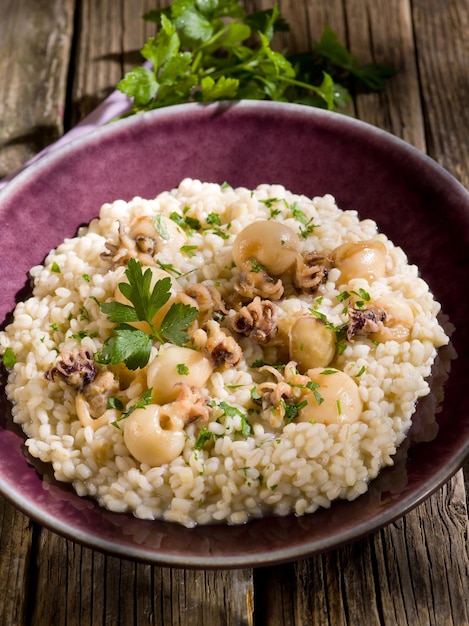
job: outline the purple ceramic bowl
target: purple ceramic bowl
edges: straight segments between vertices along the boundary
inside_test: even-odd
[[[214,526],[187,529],[171,523],[146,521],[105,511],[90,499],[77,497],[70,487],[53,481],[49,468],[33,464],[24,451],[22,434],[11,422],[5,398],[0,415],[0,493],[34,520],[60,534],[92,548],[144,562],[181,567],[220,568],[249,567],[289,561],[338,547],[368,534],[408,512],[445,483],[461,466],[469,453],[469,395],[463,391],[469,369],[469,327],[467,317],[469,194],[435,162],[391,135],[348,117],[302,106],[252,101],[209,105],[181,105],[113,123],[50,153],[19,175],[0,192],[0,283],[2,287],[0,319],[7,321],[16,301],[25,295],[28,268],[41,262],[49,250],[76,233],[77,227],[96,216],[102,203],[119,198],[150,197],[176,186],[185,177],[252,188],[261,183],[280,183],[293,192],[312,196],[332,193],[342,209],[356,209],[362,218],[374,218],[382,231],[407,252],[410,262],[417,264],[454,328],[451,345],[442,350],[432,378],[432,395],[419,403],[410,435],[397,453],[395,466],[382,472],[366,494],[353,502],[337,502],[329,509],[304,517],[265,518],[240,527]]]

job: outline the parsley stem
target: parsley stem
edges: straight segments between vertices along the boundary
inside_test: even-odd
[[[229,28],[226,26],[222,29],[213,34],[212,37],[206,41],[204,41],[193,51],[196,56],[202,55],[204,49],[208,48],[213,45],[216,41],[222,37],[228,32]]]
[[[203,57],[203,52],[199,49],[194,55],[194,60],[191,67],[191,72],[195,75],[197,71],[201,61]]]

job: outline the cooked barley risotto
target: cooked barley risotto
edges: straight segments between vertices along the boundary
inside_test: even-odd
[[[237,524],[265,515],[308,514],[338,498],[351,500],[364,493],[381,468],[393,464],[393,456],[408,431],[418,398],[430,392],[427,381],[437,350],[449,340],[435,318],[441,308],[404,254],[369,220],[360,220],[356,212],[339,210],[332,195],[312,199],[292,194],[280,185],[261,185],[251,190],[184,179],[178,188],[151,199],[118,200],[102,207],[98,218],[50,252],[43,265],[32,267],[33,297],[17,305],[12,323],[0,335],[1,352],[9,373],[7,394],[12,403],[14,420],[23,427],[30,455],[52,465],[56,479],[72,483],[79,496],[90,496],[113,512],[133,512],[137,518],[170,520],[188,526],[218,522]]]

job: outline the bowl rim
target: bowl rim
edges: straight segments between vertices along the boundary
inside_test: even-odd
[[[377,520],[366,520],[350,529],[310,544],[307,550],[303,544],[296,548],[283,548],[275,550],[265,550],[252,555],[226,555],[218,556],[214,554],[191,556],[164,554],[135,546],[128,547],[80,530],[71,530],[67,524],[46,511],[31,509],[30,500],[17,492],[0,474],[0,494],[34,521],[64,537],[96,550],[124,558],[152,564],[191,568],[222,569],[271,565],[307,557],[343,546],[372,533],[405,515],[442,487],[462,466],[469,454],[469,440],[461,444],[451,463],[433,476],[431,482],[425,481],[418,488],[401,498]],[[163,123],[167,119],[189,114],[207,115],[234,107],[249,112],[283,113],[314,118],[318,120],[330,120],[333,115],[341,126],[356,128],[377,139],[391,144],[413,161],[418,161],[453,190],[469,207],[469,193],[459,181],[430,156],[393,134],[361,120],[337,113],[298,104],[248,100],[238,101],[223,101],[206,104],[193,103],[177,105],[136,115],[93,129],[46,153],[11,179],[0,191],[0,205],[18,192],[33,179],[40,177],[44,171],[62,160],[70,152],[99,142],[108,135],[143,124]]]

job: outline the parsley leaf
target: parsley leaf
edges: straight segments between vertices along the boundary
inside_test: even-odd
[[[104,344],[101,353],[100,358],[114,365],[124,362],[129,369],[133,370],[143,366],[148,362],[153,341],[151,336],[143,331],[127,325],[119,325],[114,330],[114,336],[110,337]]]
[[[206,102],[223,99],[263,99],[295,102],[335,110],[351,101],[350,90],[351,79],[363,89],[377,91],[384,89],[386,81],[395,74],[394,70],[380,65],[370,64],[361,65],[339,41],[333,30],[326,26],[320,40],[310,51],[297,54],[282,53],[275,50],[271,42],[278,31],[289,31],[289,26],[277,7],[248,14],[239,0],[173,0],[169,7],[148,12],[144,17],[158,25],[156,36],[149,38],[141,49],[142,57],[151,63],[151,67],[137,67],[124,76],[116,87],[134,101],[130,114],[190,101]]]
[[[187,342],[189,338],[186,330],[197,317],[198,313],[198,309],[189,305],[180,303],[173,303],[163,319],[157,335],[177,345],[181,345]]]
[[[114,334],[105,341],[98,357],[99,362],[117,364],[124,362],[129,369],[138,369],[148,364],[154,339],[160,342],[168,341],[181,346],[189,340],[187,330],[198,314],[198,308],[180,303],[173,303],[163,318],[159,328],[155,328],[153,321],[156,314],[169,300],[171,293],[171,279],[166,277],[157,281],[153,287],[151,285],[152,273],[149,267],[145,271],[138,260],[130,258],[125,274],[129,283],[119,283],[118,288],[131,304],[125,304],[113,301],[100,304],[102,312],[108,315],[110,321],[118,324],[114,329]],[[141,330],[131,324],[142,321],[148,323],[148,330]]]

